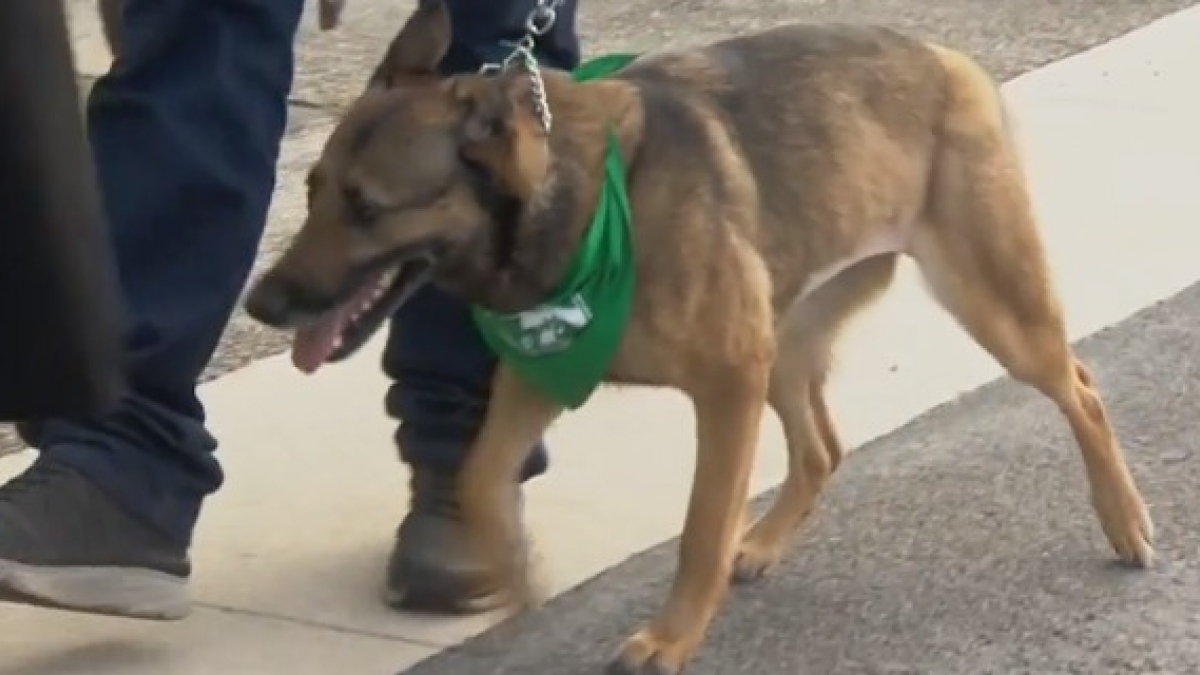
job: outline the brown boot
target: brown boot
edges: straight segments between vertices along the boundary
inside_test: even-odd
[[[461,523],[456,491],[456,482],[452,476],[415,469],[411,482],[411,508],[398,528],[396,544],[389,561],[384,598],[386,603],[398,609],[445,614],[473,614],[495,609],[499,599],[497,590],[489,586],[484,565],[469,549]],[[513,504],[513,509],[521,509],[520,502]]]

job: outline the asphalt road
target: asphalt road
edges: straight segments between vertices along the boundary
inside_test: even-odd
[[[1196,672],[1200,661],[1200,521],[1196,517],[1200,438],[1200,289],[1200,284],[1082,342],[1081,355],[1091,364],[1158,528],[1158,565],[1146,572],[1117,566],[1091,512],[1080,458],[1059,413],[1039,395],[1003,379],[925,414],[904,427],[853,452],[841,468],[803,537],[774,576],[734,591],[689,675],[1104,675]],[[676,542],[668,542],[637,556],[551,602],[542,612],[519,619],[406,671],[406,675],[575,675],[598,672],[630,631],[658,607],[673,572]]]

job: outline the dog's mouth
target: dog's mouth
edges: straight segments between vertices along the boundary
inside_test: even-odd
[[[418,290],[430,279],[435,260],[429,252],[424,252],[383,266],[376,266],[364,275],[364,280],[351,291],[346,300],[323,314],[314,322],[296,330],[293,341],[292,360],[295,367],[305,373],[313,373],[325,364],[341,361],[356,353],[388,319]]]

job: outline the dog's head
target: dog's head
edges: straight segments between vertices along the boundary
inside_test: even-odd
[[[547,179],[550,158],[547,136],[531,103],[529,78],[518,70],[492,77],[472,75],[441,77],[436,71],[450,43],[449,15],[441,3],[433,3],[416,10],[396,37],[365,92],[337,126],[308,176],[308,216],[288,249],[250,291],[245,306],[251,317],[272,327],[297,329],[292,359],[301,370],[312,371],[325,362],[341,360],[354,352],[419,288],[466,250],[488,250],[502,228],[511,227]]]

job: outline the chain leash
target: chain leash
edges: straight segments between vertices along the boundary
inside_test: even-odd
[[[557,20],[557,11],[565,0],[538,0],[534,8],[526,17],[524,35],[514,43],[508,43],[511,47],[510,53],[498,62],[488,63],[482,66],[479,71],[482,75],[496,75],[516,66],[521,67],[525,72],[529,80],[535,113],[539,118],[544,132],[549,135],[553,121],[553,116],[549,106],[544,81],[540,67],[534,54],[534,50],[538,39],[549,32]]]

